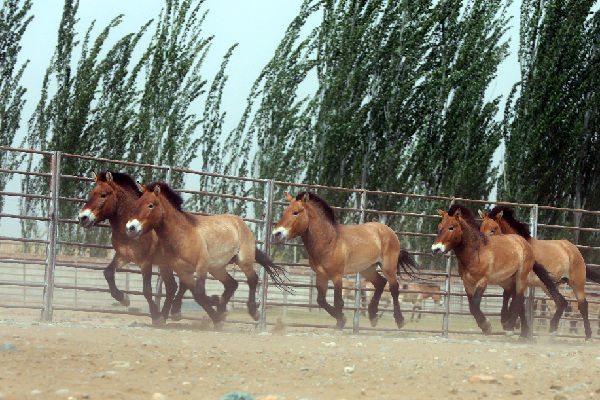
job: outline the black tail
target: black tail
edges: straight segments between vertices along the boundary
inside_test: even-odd
[[[592,281],[598,283],[600,283],[600,272],[597,271],[593,269],[588,266],[586,266],[586,278],[588,281]]]
[[[533,267],[533,271],[538,277],[546,287],[551,295],[556,304],[557,309],[567,306],[567,303],[564,297],[558,290],[556,285],[544,267],[536,261]]]
[[[420,279],[416,275],[418,269],[420,269],[419,265],[409,253],[406,249],[401,249],[398,258],[397,273],[400,274],[400,267],[407,275],[413,279]]]
[[[262,265],[265,269],[271,279],[280,290],[285,291],[290,294],[294,294],[293,289],[287,285],[285,281],[289,282],[289,279],[284,268],[275,264],[264,252],[257,248],[255,250],[255,261]]]

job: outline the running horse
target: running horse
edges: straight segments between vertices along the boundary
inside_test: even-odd
[[[513,300],[502,319],[503,328],[510,331],[514,328],[517,316],[521,316],[521,337],[529,337],[529,327],[525,317],[524,302],[524,292],[528,284],[529,275],[532,270],[539,277],[558,304],[565,299],[561,297],[554,283],[543,266],[535,261],[532,248],[526,240],[518,235],[502,235],[490,236],[482,234],[469,209],[459,204],[453,204],[448,211],[437,210],[442,217],[435,240],[431,248],[434,255],[441,255],[453,249],[458,261],[458,270],[467,294],[470,311],[483,333],[487,335],[491,333],[491,325],[481,310],[480,305],[483,294],[489,284],[496,284],[513,293]]]
[[[283,268],[274,264],[267,255],[256,247],[254,235],[250,229],[240,217],[232,214],[210,215],[195,215],[182,210],[183,199],[168,184],[161,182],[154,182],[146,186],[139,185],[143,195],[136,201],[134,210],[125,227],[130,238],[141,238],[154,229],[166,257],[170,260],[170,265],[179,277],[181,286],[190,289],[196,302],[205,309],[217,329],[221,326],[228,303],[238,286],[238,282],[227,272],[226,267],[231,262],[237,264],[246,276],[249,289],[247,307],[252,319],[257,320],[259,316],[255,295],[259,279],[254,269],[254,261],[262,265],[278,287],[286,288],[279,274],[286,274]],[[208,272],[224,285],[224,291],[220,297],[207,295],[205,286]]]
[[[336,319],[336,327],[341,330],[347,321],[343,313],[343,275],[358,273],[374,285],[374,293],[368,308],[369,318],[373,326],[377,325],[379,300],[387,282],[389,284],[394,306],[394,319],[399,329],[405,324],[398,301],[399,285],[396,275],[400,266],[408,272],[407,268],[419,267],[406,250],[401,249],[399,241],[394,231],[384,224],[373,222],[356,225],[344,225],[337,223],[333,210],[326,201],[315,194],[304,190],[294,198],[286,192],[285,196],[290,203],[283,213],[273,232],[273,239],[277,244],[300,235],[308,253],[310,266],[316,274],[317,303]],[[329,279],[334,283],[334,304],[332,307],[326,300]],[[376,270],[380,265],[383,276]]]
[[[78,215],[80,225],[85,228],[89,228],[108,219],[112,232],[111,242],[115,253],[112,260],[104,270],[104,275],[113,298],[125,306],[129,306],[130,301],[127,295],[116,287],[115,278],[115,270],[130,262],[139,265],[142,273],[143,281],[143,293],[149,305],[151,317],[154,325],[162,325],[168,317],[177,286],[171,269],[167,266],[168,262],[163,256],[155,233],[150,231],[137,240],[130,238],[126,232],[126,223],[134,208],[135,203],[141,194],[134,179],[129,175],[125,173],[105,171],[97,175],[94,171],[95,181],[95,186],[89,195],[88,200]],[[161,275],[165,284],[166,296],[161,312],[152,298],[152,288],[151,284],[153,264],[159,266]],[[183,292],[180,287],[180,291],[177,295],[178,305],[174,305],[171,315],[174,320],[180,319],[181,299]]]
[[[538,240],[532,237],[528,225],[516,219],[512,208],[502,205],[494,207],[488,214],[480,210],[479,213],[483,220],[480,228],[482,232],[492,235],[497,234],[517,234],[521,236],[531,244],[536,261],[544,265],[553,281],[557,283],[567,283],[571,288],[577,300],[579,310],[583,320],[586,339],[590,339],[592,332],[588,315],[588,304],[585,293],[586,278],[600,284],[600,274],[587,267],[579,249],[572,243],[567,240]],[[529,287],[541,287],[548,294],[542,282],[534,276],[530,276]],[[510,294],[505,292],[503,296],[505,303],[509,300]]]

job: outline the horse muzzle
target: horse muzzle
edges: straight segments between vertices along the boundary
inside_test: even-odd
[[[440,257],[447,251],[446,246],[441,243],[434,243],[431,247],[432,255],[439,258]]]
[[[272,241],[277,244],[279,244],[284,243],[288,236],[288,232],[287,229],[283,228],[277,228],[273,231],[272,236]]]
[[[126,227],[126,234],[130,237],[136,239],[141,235],[142,231],[142,226],[140,222],[136,219],[127,222]]]
[[[79,221],[79,225],[85,228],[89,228],[94,224],[95,220],[95,215],[89,210],[87,209],[79,213],[78,217]]]

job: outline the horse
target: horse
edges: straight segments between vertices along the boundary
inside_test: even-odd
[[[220,328],[224,319],[227,305],[238,286],[238,282],[227,272],[226,267],[229,263],[236,263],[246,276],[249,289],[247,308],[250,315],[254,320],[258,320],[259,314],[255,296],[259,279],[254,269],[254,261],[262,265],[278,287],[285,288],[281,275],[286,273],[282,267],[275,265],[270,258],[256,247],[255,239],[251,230],[239,216],[230,214],[210,215],[195,215],[182,210],[183,198],[164,182],[154,182],[146,186],[139,185],[142,194],[135,204],[134,210],[126,224],[126,232],[132,238],[139,238],[154,230],[166,256],[171,262],[171,266],[178,276],[181,284],[191,291],[195,300],[208,314],[216,329]],[[221,296],[207,296],[206,291],[206,280],[208,272],[224,285],[224,290]]]
[[[529,327],[525,317],[524,302],[524,292],[528,284],[529,273],[533,270],[556,298],[558,305],[562,297],[544,267],[535,261],[531,247],[525,239],[518,235],[497,235],[489,236],[481,233],[470,210],[463,205],[453,204],[448,211],[437,210],[442,217],[435,240],[431,247],[432,253],[438,257],[453,249],[458,261],[458,270],[467,295],[470,311],[484,335],[491,334],[491,325],[481,310],[480,305],[483,294],[489,284],[497,284],[513,294],[513,300],[507,311],[502,313],[501,321],[504,329],[510,331],[514,329],[517,316],[521,316],[521,338],[529,337]],[[557,325],[559,319],[553,320]]]
[[[535,306],[538,311],[539,317],[546,317],[548,313],[555,309],[554,303],[544,298],[540,299],[536,299]],[[575,307],[578,307],[578,303],[575,295],[571,292],[564,293],[568,303],[568,304],[565,310],[565,316],[573,316]],[[598,329],[597,334],[600,334],[600,303],[593,302],[588,304],[588,309],[589,315],[596,315],[598,318]],[[569,323],[569,333],[578,333],[577,324],[577,320],[571,320]],[[586,298],[591,298],[595,301],[600,301],[600,293],[590,292],[586,293]],[[539,323],[544,326],[544,320],[540,318]]]
[[[336,319],[336,328],[342,330],[347,320],[343,313],[342,281],[344,275],[358,273],[374,285],[375,290],[368,308],[369,318],[372,326],[376,326],[378,317],[378,304],[385,286],[388,282],[393,301],[395,321],[399,329],[405,324],[398,301],[399,285],[396,274],[401,266],[406,271],[410,268],[418,268],[417,264],[407,251],[400,248],[400,243],[394,231],[386,225],[376,222],[372,222],[356,225],[344,225],[337,222],[332,208],[327,202],[312,192],[303,191],[294,198],[287,191],[285,195],[290,204],[284,209],[281,219],[276,225],[273,234],[273,243],[282,243],[289,239],[300,236],[309,255],[309,265],[316,274],[317,304]],[[329,279],[334,283],[334,304],[332,307],[326,300]],[[380,265],[383,276],[376,269]]]
[[[517,234],[523,237],[531,244],[536,261],[544,265],[553,281],[557,283],[567,283],[571,288],[578,302],[578,307],[583,319],[586,339],[590,339],[592,332],[588,316],[588,305],[585,293],[586,278],[600,283],[600,275],[586,266],[585,262],[578,248],[567,240],[538,240],[532,237],[527,224],[519,221],[515,218],[513,209],[507,206],[495,206],[489,213],[479,210],[480,215],[483,219],[481,226],[481,231],[490,234]],[[530,276],[529,287],[540,287],[544,288],[542,283],[534,276]],[[510,296],[505,293],[503,297]]]
[[[168,260],[164,258],[155,233],[148,232],[137,240],[131,239],[126,232],[126,224],[137,200],[141,194],[134,179],[126,173],[106,171],[99,174],[94,172],[95,186],[88,196],[88,200],[78,215],[79,225],[85,228],[89,228],[108,219],[112,232],[111,242],[115,253],[112,260],[104,270],[104,275],[113,298],[125,306],[130,306],[129,297],[115,286],[115,270],[130,262],[139,265],[142,273],[143,281],[143,293],[149,305],[153,325],[163,325],[169,314],[177,286],[171,269],[167,266]],[[161,312],[152,298],[152,290],[151,281],[153,264],[159,265],[160,273],[165,284],[166,296]],[[174,306],[171,315],[172,319],[177,320],[181,318],[181,300],[178,308]],[[183,293],[180,288],[176,298],[182,297]]]
[[[411,317],[411,321],[413,321],[416,312],[419,311],[417,317],[418,322],[421,318],[421,311],[423,307],[423,303],[427,298],[431,298],[432,301],[439,306],[442,304],[442,294],[439,286],[433,283],[404,283],[402,286],[402,290],[426,292],[427,293],[420,293],[406,292],[399,294],[402,302],[412,303],[413,307]],[[430,293],[435,292],[437,293]]]

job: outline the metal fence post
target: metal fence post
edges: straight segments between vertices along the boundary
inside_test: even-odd
[[[270,242],[272,230],[274,191],[274,182],[272,179],[267,182],[267,192],[268,196],[267,198],[266,209],[263,250],[267,256],[271,256],[270,252],[271,244]],[[266,326],[266,305],[267,299],[268,277],[266,270],[263,267],[261,276],[262,282],[261,300],[260,309],[260,314],[258,328],[260,331],[265,330]]]
[[[449,322],[450,312],[451,290],[451,268],[452,264],[450,256],[446,256],[446,265],[445,288],[446,293],[444,301],[444,311],[442,325],[442,337],[448,337]]]
[[[359,320],[362,294],[361,277],[359,273],[356,273],[355,282],[356,289],[355,294],[355,307],[353,319],[353,333],[356,334],[359,332]],[[359,224],[364,223],[365,219],[366,193],[364,189],[360,193],[360,202],[359,207],[360,211],[359,220]]]
[[[54,281],[56,261],[56,248],[57,238],[58,216],[58,207],[60,183],[60,166],[61,152],[55,151],[51,158],[51,178],[50,187],[51,193],[50,210],[50,218],[47,237],[46,264],[44,280],[42,319],[46,321],[52,321],[53,313],[53,303]]]
[[[161,275],[159,274],[156,281],[156,291],[155,289],[156,294],[154,300],[160,310],[160,304],[162,296],[163,284],[163,280]],[[173,167],[169,166],[167,171],[166,182],[169,186],[172,186],[172,177]]]
[[[526,313],[526,317],[529,323],[530,327],[530,336],[533,336],[534,324],[534,316],[535,294],[535,288],[529,286],[528,291]],[[539,210],[537,204],[532,204],[530,212],[530,232],[533,239],[537,238],[538,218],[538,214]]]

